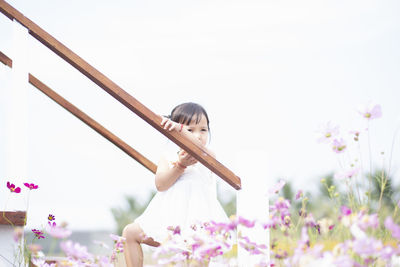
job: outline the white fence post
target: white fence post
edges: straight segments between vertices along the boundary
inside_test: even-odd
[[[264,150],[248,150],[246,151],[240,151],[236,158],[236,164],[238,176],[241,177],[242,188],[237,195],[237,215],[249,220],[256,220],[258,223],[252,228],[248,228],[238,225],[238,235],[246,236],[253,242],[260,244],[264,244],[268,247],[266,255],[252,255],[238,244],[238,267],[245,267],[254,266],[263,261],[269,261],[269,231],[262,228],[262,222],[267,222],[269,214],[269,206],[267,193],[268,191],[268,180],[267,155]],[[238,240],[240,243],[240,239],[238,236]]]
[[[28,139],[28,98],[27,94],[28,86],[28,71],[27,50],[28,32],[26,28],[14,20],[13,28],[12,50],[10,57],[13,61],[13,66],[11,72],[11,82],[5,90],[4,95],[6,100],[4,108],[5,112],[5,148],[5,177],[1,179],[3,187],[9,181],[22,188],[23,182],[27,179]],[[0,225],[0,266],[14,266],[15,262],[17,244],[14,242],[13,237],[14,228],[10,225]],[[22,196],[16,197],[13,192],[7,203],[2,203],[1,212],[5,208],[7,211],[26,210],[26,205]],[[2,212],[0,216],[3,216]]]

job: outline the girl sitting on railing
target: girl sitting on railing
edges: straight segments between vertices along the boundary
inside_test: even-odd
[[[124,254],[127,266],[130,267],[143,266],[143,255],[141,243],[156,247],[168,236],[168,229],[179,229],[181,235],[188,235],[195,230],[194,225],[211,221],[228,222],[227,216],[217,199],[216,192],[216,180],[212,172],[201,164],[192,156],[185,151],[176,146],[175,151],[166,154],[160,159],[155,177],[155,184],[158,191],[142,215],[124,228],[123,235],[126,239]],[[195,138],[205,150],[214,156],[206,147],[209,137],[209,121],[207,113],[202,106],[194,103],[184,103],[174,108],[168,118],[163,118],[161,124],[166,130],[181,132]]]

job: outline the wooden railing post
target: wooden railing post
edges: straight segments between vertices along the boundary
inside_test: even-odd
[[[251,228],[239,225],[238,228],[238,235],[246,236],[253,242],[259,244],[263,244],[267,246],[266,255],[260,254],[251,254],[245,249],[238,245],[238,267],[256,266],[261,262],[269,262],[269,243],[269,230],[265,230],[262,224],[267,222],[269,218],[268,186],[268,169],[266,165],[267,159],[267,153],[260,149],[257,150],[237,151],[236,161],[237,171],[241,176],[247,178],[243,181],[242,190],[237,192],[237,215],[251,221],[255,220],[256,222],[255,226]]]

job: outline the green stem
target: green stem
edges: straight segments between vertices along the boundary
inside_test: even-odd
[[[379,205],[378,212],[381,209],[382,203],[383,194],[386,186],[387,181],[387,177],[385,177],[383,168],[382,170],[381,177],[380,183],[381,181],[381,185],[380,189],[381,189],[379,201]]]
[[[3,213],[3,217],[14,229],[14,225],[5,215],[5,211],[11,195],[11,191],[8,196],[7,200],[4,207]]]
[[[369,157],[370,168],[369,171],[369,185],[368,202],[368,206],[370,206],[371,202],[372,184],[372,162],[371,149],[371,145],[370,134],[369,119],[368,121],[367,127],[368,131],[368,139]]]

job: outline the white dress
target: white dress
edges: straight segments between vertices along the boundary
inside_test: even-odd
[[[187,167],[184,172],[168,190],[161,192],[157,192],[142,215],[135,220],[140,226],[146,235],[159,242],[164,241],[168,235],[167,227],[181,227],[181,235],[190,234],[192,225],[211,221],[220,222],[228,222],[229,220],[221,205],[217,199],[216,190],[216,178],[211,171],[200,163],[195,164]],[[178,156],[176,151],[166,155],[167,159],[171,164],[177,160]]]

